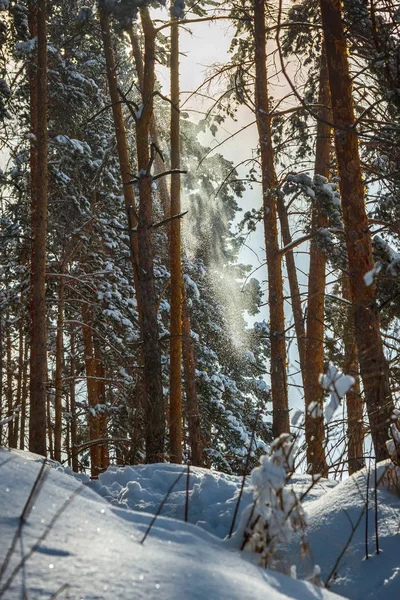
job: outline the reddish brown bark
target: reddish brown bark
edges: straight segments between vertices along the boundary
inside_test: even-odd
[[[75,378],[76,374],[75,341],[75,333],[72,329],[70,336],[70,402],[70,409],[72,417],[71,422],[71,456],[72,468],[74,472],[79,472],[79,467],[77,451],[75,449],[77,445],[77,427],[76,404]]]
[[[356,382],[346,394],[347,420],[348,460],[349,475],[361,469],[365,466],[364,453],[363,402],[360,389],[357,354],[357,347],[354,334],[354,324],[351,306],[347,311],[347,316],[344,329],[344,361],[343,370],[345,374],[353,376]],[[350,285],[347,274],[345,275],[342,284],[342,294],[345,299],[351,301]]]
[[[277,199],[279,192],[274,163],[274,157],[272,141],[268,92],[265,22],[265,9],[264,0],[254,0],[254,31],[255,53],[255,90],[256,118],[259,135],[262,175],[263,210],[268,279],[268,297],[270,316],[271,373],[271,390],[273,406],[273,435],[278,437],[281,433],[289,432],[289,417],[286,372],[286,358],[285,327],[281,254],[279,250],[277,222]]]
[[[149,172],[150,164],[150,149],[149,145],[150,125],[153,113],[153,106],[155,75],[154,71],[155,55],[155,30],[147,8],[141,10],[141,18],[144,35],[145,48],[144,54],[143,107],[140,117],[136,120],[136,142],[139,177],[139,216],[137,232],[139,251],[139,280],[142,299],[146,299],[142,307],[144,370],[147,401],[146,402],[146,462],[161,462],[164,457],[165,414],[161,369],[161,349],[159,339],[157,311],[157,301],[153,265],[152,225],[153,219],[152,177]]]
[[[145,47],[143,91],[143,110],[136,123],[136,135],[138,170],[141,174],[139,181],[139,210],[137,216],[133,188],[130,182],[132,171],[130,167],[127,141],[116,75],[116,68],[113,50],[109,16],[104,8],[100,8],[100,19],[107,69],[107,74],[112,104],[121,175],[124,186],[124,196],[131,242],[131,252],[134,272],[143,347],[145,388],[146,392],[146,462],[163,461],[165,425],[165,413],[161,373],[161,354],[159,341],[153,266],[152,229],[152,180],[148,171],[150,163],[149,136],[149,129],[153,111],[155,44],[155,32],[147,8],[141,11],[143,28],[145,37]]]
[[[30,393],[29,446],[30,451],[46,456],[46,395],[47,373],[46,290],[46,248],[47,226],[47,150],[48,142],[47,119],[47,23],[46,0],[37,0],[37,91],[31,99],[36,104],[36,118],[32,123],[32,130],[36,135],[36,143],[37,161],[35,170],[31,174],[34,192],[32,199],[32,253],[31,276],[31,318]],[[32,157],[34,163],[36,159]],[[32,80],[32,89],[34,84]]]
[[[187,405],[189,446],[191,447],[191,459],[193,465],[203,466],[203,456],[197,393],[196,386],[194,351],[193,344],[190,334],[190,316],[184,303],[183,307],[182,328],[183,363],[184,367],[185,389]],[[180,209],[171,210],[171,203],[169,190],[165,178],[160,178],[157,182],[158,189],[164,213],[164,218],[168,218],[173,214],[178,214]],[[132,49],[139,80],[142,88],[144,75],[143,60],[141,51],[137,36],[131,27],[129,31]],[[150,134],[152,142],[159,148],[157,125],[154,113],[150,123]],[[154,169],[155,173],[162,173],[165,169],[164,164],[159,155],[156,154],[154,162]],[[171,235],[170,228],[168,234]]]
[[[310,260],[308,286],[306,356],[305,385],[304,390],[306,414],[305,423],[305,433],[307,445],[307,456],[308,472],[315,474],[320,473],[327,476],[327,467],[325,455],[325,435],[323,411],[324,395],[323,390],[319,383],[319,378],[324,370],[324,317],[326,274],[326,260],[324,254],[312,238],[310,246]],[[317,125],[317,134],[315,150],[315,174],[330,179],[331,129],[329,122],[331,118],[330,103],[330,95],[326,55],[323,47],[321,54],[321,59],[319,85],[319,119]],[[318,202],[314,202],[312,210],[312,233],[327,225],[327,218]],[[308,408],[313,401],[317,403],[315,411],[310,414]]]
[[[99,342],[95,338],[94,343],[94,349],[96,365],[95,367],[97,382],[97,403],[106,406],[106,383],[105,385],[106,374],[105,365],[102,356]],[[103,471],[107,469],[109,465],[109,448],[107,443],[99,445],[99,451],[100,469]],[[108,439],[108,418],[106,414],[99,414],[98,419],[99,439]]]
[[[181,219],[176,219],[170,222],[169,241],[169,248],[171,283],[170,336],[170,456],[171,462],[182,463],[182,301],[183,283],[181,259]],[[171,155],[171,170],[180,170],[180,117],[179,110],[180,96],[179,73],[179,27],[174,19],[171,26],[171,48],[170,67],[171,89],[171,114],[170,133]],[[180,173],[171,174],[171,189],[170,193],[171,207],[171,216],[180,214],[181,210],[180,187]]]
[[[13,379],[12,351],[11,337],[10,326],[10,320],[8,317],[7,322],[6,345],[6,357],[7,389],[7,416],[12,418],[14,406]],[[13,419],[8,422],[8,434],[7,438],[9,447],[13,447],[14,420]]]
[[[21,409],[20,426],[20,433],[19,448],[23,451],[25,448],[25,438],[26,420],[27,416],[26,413],[26,409],[28,393],[28,377],[29,355],[29,345],[25,338],[24,349],[23,369],[22,380]]]
[[[56,345],[56,357],[55,380],[55,417],[54,440],[54,446],[55,460],[61,462],[62,438],[62,378],[64,359],[64,341],[63,337],[64,315],[64,306],[65,284],[62,269],[59,285],[58,309],[57,322]]]
[[[335,143],[339,174],[344,226],[349,266],[349,276],[354,316],[355,335],[358,348],[359,362],[373,442],[377,461],[388,457],[385,443],[388,438],[388,429],[393,409],[387,369],[380,332],[380,320],[375,301],[376,291],[375,283],[367,286],[363,276],[372,269],[374,265],[371,240],[364,200],[364,188],[359,153],[352,94],[352,86],[347,55],[347,48],[341,11],[340,0],[320,0],[323,27],[327,56],[333,115],[335,126]]]
[[[304,320],[297,274],[297,269],[293,251],[289,250],[285,255],[286,266],[289,284],[292,308],[295,329],[299,356],[300,368],[304,386],[305,374],[305,366],[306,344]],[[286,207],[282,196],[280,194],[277,199],[277,207],[281,229],[282,240],[285,247],[292,242],[292,237],[290,231],[289,219]]]
[[[132,52],[139,81],[141,90],[143,90],[144,70],[142,53],[137,35],[132,26],[128,31],[131,44]],[[157,180],[157,187],[165,219],[170,215],[170,195],[166,177],[162,177]],[[152,143],[160,150],[159,136],[156,119],[154,113],[153,114],[150,123],[150,135]],[[159,153],[157,152],[154,158],[154,173],[159,174],[165,172],[165,165]]]

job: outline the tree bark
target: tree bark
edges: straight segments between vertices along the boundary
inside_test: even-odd
[[[97,403],[106,406],[106,389],[105,380],[106,376],[105,365],[102,356],[100,346],[98,339],[94,338],[95,369],[97,381]],[[109,450],[108,443],[100,444],[99,446],[100,471],[105,471],[109,465]],[[99,414],[98,419],[99,439],[108,439],[108,418],[106,414]]]
[[[272,143],[266,60],[265,7],[264,0],[254,0],[255,81],[255,92],[256,116],[260,145],[262,176],[263,208],[264,227],[268,278],[270,322],[271,366],[271,388],[273,407],[273,433],[275,437],[290,431],[286,373],[286,359],[285,328],[282,271],[282,264],[278,241],[277,216],[277,200],[279,193],[274,163],[274,156]]]
[[[131,26],[128,31],[131,44],[132,52],[140,85],[141,92],[143,92],[144,69],[142,53],[137,35],[134,31],[133,26]],[[170,208],[171,204],[169,191],[166,177],[162,177],[157,180],[157,187],[165,219],[170,216]],[[150,123],[150,135],[152,143],[159,149],[160,149],[159,137],[156,118],[153,112]],[[159,153],[157,152],[154,158],[154,173],[159,174],[165,172],[165,165]]]
[[[292,309],[298,349],[301,374],[304,387],[305,375],[306,337],[305,331],[304,318],[301,303],[301,299],[298,281],[296,264],[293,251],[291,250],[285,253],[286,266],[288,277],[291,299]],[[286,246],[292,242],[289,221],[286,207],[282,196],[280,194],[277,199],[277,208],[281,229],[283,245]]]
[[[25,440],[26,418],[26,409],[28,393],[28,376],[29,354],[29,345],[25,338],[24,349],[23,369],[22,382],[21,409],[20,430],[20,435],[19,446],[20,450],[25,450]]]
[[[308,472],[312,474],[320,473],[326,477],[328,471],[325,455],[325,434],[323,410],[324,396],[323,390],[319,383],[319,378],[324,370],[324,329],[326,270],[326,260],[324,254],[315,242],[311,239],[310,250],[310,260],[308,286],[307,323],[305,385],[304,391],[305,401],[305,432],[307,447],[307,458]],[[331,116],[330,106],[331,102],[325,48],[323,47],[321,53],[321,57],[319,85],[319,103],[320,107],[315,152],[315,174],[329,179],[330,174],[331,130],[329,123]],[[313,203],[311,226],[313,232],[327,226],[327,219],[321,206],[317,201]],[[315,410],[310,413],[308,409],[313,402],[317,402]]]
[[[46,453],[46,405],[47,359],[46,294],[46,248],[47,226],[47,149],[48,145],[47,114],[47,13],[46,0],[37,0],[37,89],[31,100],[36,103],[37,111],[36,122],[32,121],[32,130],[36,137],[36,143],[37,161],[35,170],[31,174],[33,188],[32,201],[32,253],[31,276],[31,318],[30,393],[29,450],[45,457]],[[36,161],[32,155],[31,160]],[[35,87],[33,82],[31,88]]]
[[[12,355],[11,333],[10,330],[10,320],[8,317],[7,321],[6,344],[6,357],[7,389],[7,416],[12,418],[13,414],[14,405],[13,390],[13,378]],[[8,443],[8,447],[13,447],[14,418],[8,422],[8,434],[7,439]]]
[[[76,450],[77,442],[77,426],[76,403],[75,378],[76,374],[76,360],[75,353],[76,349],[75,342],[75,332],[72,330],[70,334],[70,376],[71,380],[70,385],[70,408],[72,417],[71,422],[71,450],[72,468],[75,473],[79,471],[78,455]]]
[[[320,0],[323,30],[325,39],[333,115],[335,126],[335,143],[339,174],[344,226],[349,265],[349,276],[354,315],[355,336],[358,348],[359,362],[376,459],[381,460],[388,456],[385,443],[388,438],[388,427],[394,407],[390,390],[388,372],[380,332],[380,320],[375,300],[376,292],[376,284],[366,285],[364,275],[373,269],[374,265],[371,240],[364,198],[365,193],[358,147],[358,139],[356,129],[352,93],[352,86],[347,55],[347,48],[341,12],[340,0]]]
[[[197,393],[196,386],[194,353],[193,342],[190,336],[191,325],[190,324],[190,315],[186,306],[185,301],[183,301],[182,312],[182,342],[186,400],[187,404],[189,444],[191,448],[191,461],[194,466],[204,466],[203,455]],[[144,72],[142,55],[138,39],[132,28],[129,29],[129,36],[131,41],[132,51],[141,88],[143,90],[143,84]],[[174,214],[179,214],[171,209],[170,193],[166,182],[166,178],[160,178],[157,183],[164,214],[164,218],[168,218]],[[152,142],[159,148],[157,124],[154,112],[150,124],[150,134]],[[162,173],[165,168],[162,160],[157,152],[154,162],[155,173]],[[171,235],[170,228],[167,234]]]
[[[140,10],[145,43],[143,93],[143,108],[136,122],[136,138],[139,179],[139,218],[137,231],[139,250],[139,280],[142,298],[147,300],[142,305],[143,334],[144,372],[146,391],[146,462],[162,462],[164,457],[165,411],[163,392],[161,366],[161,349],[159,339],[157,308],[153,262],[152,226],[153,218],[152,177],[149,169],[151,164],[149,143],[150,125],[153,112],[154,85],[155,79],[154,65],[155,61],[155,30],[147,8]]]
[[[361,469],[365,466],[364,453],[363,402],[360,390],[357,354],[357,347],[354,334],[354,324],[352,310],[348,308],[344,331],[344,361],[343,370],[345,374],[353,376],[356,382],[346,394],[347,420],[348,462],[348,467],[350,475]],[[345,273],[342,284],[342,294],[345,299],[351,301],[351,297],[349,279]]]
[[[56,358],[55,381],[55,418],[54,441],[55,460],[61,462],[62,440],[62,378],[64,359],[64,341],[63,336],[64,314],[64,303],[65,289],[64,272],[62,268],[59,284],[58,313],[57,320],[56,345]]]
[[[169,416],[170,426],[170,462],[182,463],[182,299],[183,283],[181,259],[181,219],[175,219],[170,222],[169,229],[169,248],[171,283],[170,334],[170,412]],[[171,110],[170,133],[171,155],[171,170],[180,169],[180,111],[179,107],[180,99],[179,68],[179,27],[174,17],[171,26],[171,48],[170,67],[171,89]],[[180,173],[171,174],[171,206],[170,211],[172,216],[180,214],[181,210],[180,185]]]

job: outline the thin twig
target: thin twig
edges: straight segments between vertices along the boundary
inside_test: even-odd
[[[47,459],[44,459],[27,499],[19,519],[19,523],[16,531],[0,569],[0,582],[6,571],[12,555],[19,540],[33,501],[37,496],[44,482],[45,476],[43,476],[44,470],[47,463]]]
[[[0,598],[2,598],[21,568],[24,566],[27,561],[38,549],[43,542],[45,540],[59,518],[76,496],[81,493],[85,486],[83,485],[74,491],[72,495],[66,500],[52,518],[50,522],[44,531],[32,547],[28,552],[20,561],[14,569],[10,576],[4,585],[0,590]]]
[[[165,503],[172,491],[175,486],[181,478],[184,473],[184,471],[182,471],[174,481],[171,485],[159,506],[146,531],[141,541],[140,540],[140,544],[144,544],[145,541],[153,526],[163,507]]]
[[[185,522],[188,522],[189,501],[189,494],[190,474],[190,464],[188,461],[187,468],[186,487],[185,511],[185,516],[184,518]]]

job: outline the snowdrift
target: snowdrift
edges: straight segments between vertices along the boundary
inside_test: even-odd
[[[66,598],[88,600],[110,599],[117,600],[181,600],[185,599],[246,600],[332,600],[339,597],[330,592],[276,573],[258,568],[248,560],[246,555],[226,548],[221,540],[198,526],[178,520],[178,503],[169,505],[177,518],[159,517],[144,544],[139,544],[151,519],[149,514],[114,506],[84,484],[60,470],[44,467],[45,478],[26,515],[24,524],[20,527],[20,517],[41,467],[41,460],[33,454],[0,450],[0,563],[3,567],[0,584],[0,598],[11,600],[23,597],[30,599],[47,598]],[[197,491],[204,501],[200,508],[192,501],[192,518],[197,513],[207,520],[211,513],[206,505],[206,497],[223,515],[225,503],[232,505],[233,491],[238,489],[238,479],[232,482],[228,476],[208,474],[208,478],[198,473],[197,482],[193,480],[193,486],[203,484],[203,494]],[[159,496],[147,485],[147,495],[143,493],[139,467],[135,485],[124,485],[129,489],[142,489],[140,502],[149,509],[157,504]],[[158,495],[169,480],[173,471],[168,465],[158,466]],[[107,477],[121,478],[124,474],[115,472],[102,478],[103,492]],[[14,539],[14,550],[7,561],[7,551]],[[142,467],[143,482],[147,467]],[[227,487],[231,488],[230,503]],[[108,480],[111,490],[114,483]]]

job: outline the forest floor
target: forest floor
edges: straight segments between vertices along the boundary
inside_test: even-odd
[[[116,600],[204,600],[330,600],[338,597],[334,592],[352,599],[399,600],[400,578],[400,494],[381,485],[374,495],[375,476],[364,471],[338,484],[328,480],[319,480],[309,492],[311,477],[304,475],[294,475],[291,484],[299,497],[306,493],[303,501],[308,523],[306,534],[310,551],[301,557],[299,534],[281,548],[282,565],[296,565],[298,577],[308,578],[316,564],[320,565],[322,583],[330,576],[329,591],[307,582],[256,566],[253,554],[239,552],[244,519],[239,516],[252,501],[251,489],[246,484],[240,506],[236,532],[230,540],[225,539],[229,531],[241,484],[241,478],[191,467],[189,481],[184,466],[163,464],[109,469],[94,483],[84,476],[74,476],[55,463],[41,471],[41,458],[26,452],[0,450],[0,600],[51,598],[89,600],[111,599]],[[166,500],[145,541],[141,543],[152,519],[171,486],[182,472],[181,477]],[[378,508],[377,515],[379,554],[376,554],[376,504]],[[380,466],[377,473],[378,481],[384,469]],[[188,523],[184,522],[186,507]],[[368,511],[366,509],[368,483]]]

